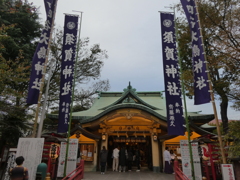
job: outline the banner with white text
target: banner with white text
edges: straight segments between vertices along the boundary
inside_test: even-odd
[[[174,15],[169,13],[160,13],[161,24],[162,38],[162,46],[163,62],[163,66],[165,86],[166,106],[167,112],[168,134],[171,135],[184,135],[185,130],[184,125],[183,111],[181,95],[181,86],[179,74],[179,65],[177,57],[176,42],[175,30],[174,23]]]
[[[27,104],[37,104],[38,102],[39,95],[42,78],[42,74],[44,69],[47,52],[49,40],[50,38],[51,29],[54,23],[53,24],[54,17],[53,19],[56,4],[56,0],[44,0],[46,13],[47,19],[45,23],[45,26],[42,32],[39,43],[37,47],[34,55],[32,60],[32,64],[30,80],[29,85],[27,100],[26,99]]]
[[[70,112],[72,91],[73,81],[74,68],[75,56],[77,37],[78,27],[78,16],[69,14],[66,14],[65,16],[64,33],[63,38],[62,57],[61,72],[60,93],[59,115],[58,129],[57,133],[63,133],[67,132]]]
[[[194,104],[197,105],[208,103],[211,101],[210,93],[209,90],[208,75],[206,71],[206,62],[204,54],[206,53],[204,51],[200,28],[200,25],[197,13],[195,1],[193,0],[181,0],[182,5],[186,15],[188,22],[190,26],[192,39],[192,58],[194,77]]]

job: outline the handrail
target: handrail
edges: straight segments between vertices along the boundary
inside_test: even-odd
[[[80,165],[74,170],[65,177],[61,180],[79,180],[83,179],[84,173],[84,160],[81,160],[80,163]]]
[[[175,179],[178,180],[190,180],[181,170],[179,167],[176,167],[175,170]]]
[[[181,170],[179,167],[178,159],[176,158],[175,157],[174,164],[175,178],[175,180],[190,180]]]

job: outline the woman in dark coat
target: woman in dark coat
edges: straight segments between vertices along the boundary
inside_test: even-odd
[[[140,151],[138,147],[136,147],[135,154],[135,160],[137,168],[137,170],[135,171],[139,172],[140,170],[140,164],[141,158],[140,154],[141,156]]]
[[[108,154],[108,151],[107,151],[105,146],[103,146],[103,148],[100,152],[100,158],[101,170],[101,174],[105,174],[105,171]]]
[[[124,173],[126,169],[127,157],[127,149],[126,151],[125,147],[121,147],[120,151],[119,152],[119,172],[123,171]]]

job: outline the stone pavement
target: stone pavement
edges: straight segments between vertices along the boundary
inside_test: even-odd
[[[175,176],[172,174],[159,173],[155,173],[151,171],[145,170],[143,170],[139,172],[134,171],[128,172],[118,172],[108,171],[104,173],[106,174],[101,174],[100,171],[94,172],[85,172],[84,175],[84,179],[81,180],[175,180]]]

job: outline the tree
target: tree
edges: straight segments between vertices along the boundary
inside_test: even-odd
[[[28,116],[25,108],[23,107],[18,107],[13,104],[10,102],[5,102],[1,101],[0,104],[2,106],[4,106],[9,109],[3,113],[4,112],[1,112],[0,123],[0,140],[1,138],[0,145],[1,147],[7,144],[8,146],[12,147],[16,147],[19,137],[25,137],[28,132],[30,128],[30,126],[26,121],[26,117]]]
[[[19,128],[22,127],[20,119],[23,121],[30,119],[28,111],[33,106],[28,106],[25,102],[28,90],[31,62],[34,53],[43,27],[40,23],[37,8],[30,2],[18,0],[13,2],[10,0],[0,1],[0,73],[0,121],[7,121],[7,119],[16,119],[16,123],[14,125]],[[79,54],[81,61],[78,62],[76,80],[77,84],[81,84],[86,83],[93,79],[98,80],[100,76],[101,69],[103,66],[103,59],[107,57],[106,51],[101,49],[100,50],[100,45],[96,44],[90,47],[89,44],[89,38],[86,38],[81,41],[81,50]],[[59,91],[60,77],[61,59],[62,37],[62,32],[60,31],[53,39],[51,47],[51,51],[46,79],[50,78],[51,87],[49,93],[49,106],[55,105],[59,103]],[[11,109],[16,109],[23,112],[21,116],[17,117]],[[106,79],[105,81],[99,81],[107,87],[109,87],[109,83]],[[17,134],[21,135],[23,134],[19,133]]]
[[[74,103],[73,107],[72,112],[77,112],[86,110],[90,108],[94,102],[94,101],[97,97],[96,98],[96,94],[102,91],[106,91],[110,88],[108,80],[103,80],[92,84],[91,86],[86,89],[88,90],[86,90],[82,88],[79,90],[75,89]],[[55,119],[51,119],[47,117],[44,121],[43,128],[44,130],[51,131],[56,131],[58,124],[57,120]],[[51,114],[58,114],[59,112],[59,107],[57,106],[55,106],[51,108],[52,110]],[[78,121],[74,121],[73,119],[72,124],[76,124],[80,122]]]
[[[14,96],[16,100],[16,105],[20,106],[20,99],[24,97],[28,86],[29,81],[30,67],[32,57],[36,47],[36,41],[40,35],[42,25],[38,21],[39,19],[37,11],[35,7],[31,4],[27,2],[17,1],[14,3],[8,0],[3,2],[3,5],[0,10],[1,43],[0,41],[1,49],[0,48],[1,59],[1,67],[5,74],[7,78],[3,78],[6,80],[4,84],[1,88],[5,90],[4,94]],[[1,90],[1,95],[3,93]]]
[[[107,51],[101,49],[99,44],[95,44],[90,47],[90,42],[89,38],[81,38],[79,45],[79,51],[78,58],[75,63],[76,72],[75,77],[75,81],[74,100],[73,112],[79,111],[86,110],[90,108],[93,102],[96,97],[96,91],[105,91],[109,90],[110,86],[108,80],[100,80],[101,70],[104,64],[103,60],[108,58]],[[56,30],[53,37],[50,48],[51,50],[49,61],[47,68],[47,77],[50,81],[51,86],[48,92],[48,108],[49,106],[52,114],[58,114],[59,105],[60,81],[60,77],[62,57],[63,31],[59,30]],[[51,131],[56,130],[57,124],[57,120],[47,118],[44,120],[44,124],[43,128]],[[44,86],[44,93],[46,89],[46,85]],[[92,85],[88,84],[93,81]],[[44,94],[42,100],[44,100]]]
[[[230,100],[236,98],[236,93],[232,90],[233,86],[237,86],[239,82],[239,68],[240,63],[239,59],[240,55],[240,48],[239,44],[240,40],[240,33],[238,29],[240,22],[239,10],[240,10],[237,0],[198,0],[198,6],[199,12],[202,29],[206,55],[208,63],[209,71],[215,95],[217,95],[217,99],[221,100],[220,108],[221,117],[223,124],[224,132],[227,133],[228,127],[228,115],[227,117],[228,104]],[[183,61],[184,66],[183,67],[184,71],[183,76],[187,79],[186,86],[189,90],[189,94],[192,95],[192,84],[193,80],[188,78],[191,70],[191,54],[189,54],[189,49],[191,52],[190,41],[186,44],[186,40],[190,38],[188,34],[189,34],[189,28],[184,22],[179,28],[179,40],[180,56]],[[180,23],[182,22],[182,18],[181,21],[177,21]]]
[[[29,117],[27,112],[28,108],[26,105],[25,100],[29,79],[31,61],[36,45],[36,41],[40,35],[42,25],[38,21],[39,17],[38,16],[37,10],[31,3],[19,1],[13,2],[9,0],[1,1],[0,16],[0,88],[0,122],[1,136],[0,134],[1,142],[1,146],[7,142],[14,146],[17,145],[18,138],[24,136],[29,126],[27,125]]]
[[[108,58],[106,50],[102,50],[99,44],[95,44],[91,46],[89,44],[90,41],[89,38],[82,38],[79,44],[79,54],[75,64],[76,71],[75,78],[76,86],[75,88],[76,96],[80,96],[77,94],[81,93],[81,95],[85,94],[84,98],[89,99],[96,91],[109,90],[109,80],[100,80],[101,70],[104,64],[103,60]],[[53,38],[51,45],[51,55],[50,57],[47,71],[50,79],[51,88],[49,89],[49,93],[48,98],[49,106],[59,104],[59,94],[61,65],[62,57],[63,32],[57,29],[55,35]],[[80,86],[86,84],[92,81],[96,81],[92,86],[87,87],[87,91]],[[80,100],[79,98],[75,99],[75,103]],[[76,89],[80,88],[80,91]]]
[[[240,126],[240,121],[231,121],[229,124],[229,129],[228,133],[224,136],[225,141],[230,141],[231,143],[229,145],[229,157],[232,158],[240,157],[240,150],[239,152],[240,146],[240,130],[239,132]]]

